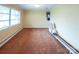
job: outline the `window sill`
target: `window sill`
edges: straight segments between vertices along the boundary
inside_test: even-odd
[[[12,25],[1,28],[0,27],[0,32],[10,28],[16,26],[16,25],[20,25],[20,23],[18,24]]]

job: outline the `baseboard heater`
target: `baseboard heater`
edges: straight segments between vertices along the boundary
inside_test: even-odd
[[[56,33],[51,34],[62,44],[64,44],[62,45],[68,49],[70,54],[78,54],[79,52],[79,51],[67,42],[58,34]]]

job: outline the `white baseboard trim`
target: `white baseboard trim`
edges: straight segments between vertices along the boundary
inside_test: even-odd
[[[23,29],[21,29],[17,31],[10,36],[3,39],[5,40],[0,43],[0,48],[6,43],[13,37],[19,32]]]
[[[79,52],[78,50],[73,47],[62,38],[58,35],[55,35],[53,34],[54,37],[57,38],[58,41],[66,47],[69,51],[69,53],[76,54],[78,54]]]

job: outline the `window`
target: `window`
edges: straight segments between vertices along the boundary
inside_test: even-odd
[[[11,12],[11,25],[14,25],[20,23],[20,12],[12,9]]]
[[[0,7],[0,28],[5,28],[3,27],[9,26],[9,8],[8,8],[1,6]]]
[[[0,4],[0,29],[3,28],[8,27],[12,25],[19,24],[20,22],[20,12],[16,10],[2,6]]]

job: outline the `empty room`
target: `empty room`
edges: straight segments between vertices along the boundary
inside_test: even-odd
[[[79,25],[78,27],[79,23],[79,5],[77,4],[59,4],[61,5],[57,4],[1,4],[0,7],[0,54],[78,54],[79,52]]]

